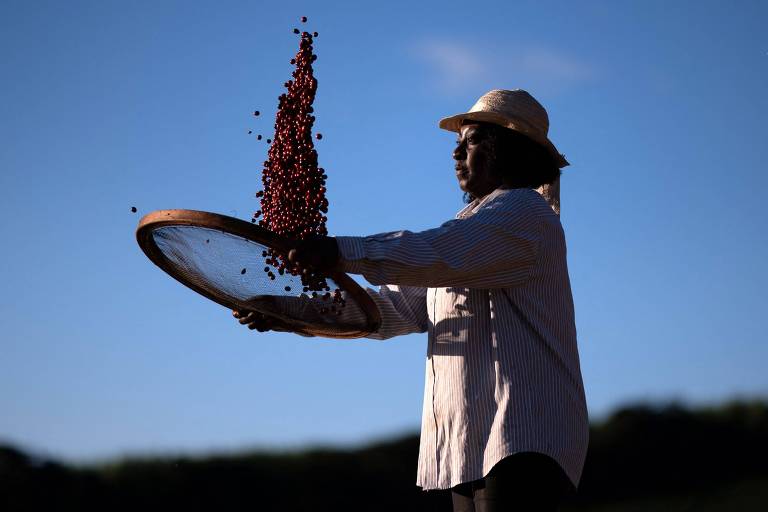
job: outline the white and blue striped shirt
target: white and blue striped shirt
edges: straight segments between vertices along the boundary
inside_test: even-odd
[[[559,217],[536,190],[501,188],[463,208],[456,217],[437,228],[420,232],[398,231],[363,237],[337,237],[344,271],[363,275],[371,284],[382,285],[379,292],[367,289],[382,313],[382,326],[370,339],[385,339],[410,333],[429,332],[417,485],[425,489],[444,489],[485,477],[498,461],[519,451],[546,453],[560,464],[576,488],[580,480],[589,440],[589,424],[577,346],[572,296],[566,261],[566,245]]]

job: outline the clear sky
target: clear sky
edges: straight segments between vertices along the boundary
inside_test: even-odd
[[[226,310],[178,284],[149,262],[135,243],[134,230],[141,215],[157,209],[186,207],[248,218],[257,208],[261,166],[268,146],[254,134],[271,135],[276,104],[299,41],[291,32],[304,14],[316,31],[317,128],[325,137],[317,144],[321,165],[327,169],[331,234],[362,235],[398,229],[423,230],[449,220],[462,205],[451,161],[455,135],[437,129],[438,118],[467,110],[481,94],[492,88],[526,88],[549,110],[552,140],[571,162],[562,179],[562,220],[567,237],[583,376],[592,419],[598,419],[620,404],[643,399],[711,403],[737,396],[768,396],[768,346],[764,325],[768,308],[768,243],[762,193],[767,188],[768,2],[714,2],[546,2],[290,2],[30,2],[5,0],[0,5],[0,248],[0,441],[80,462],[129,453],[202,452],[245,448],[357,443],[419,429],[427,335],[413,335],[388,341],[307,339],[288,334],[251,332],[237,324]]]

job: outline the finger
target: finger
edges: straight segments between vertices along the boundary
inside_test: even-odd
[[[244,317],[240,318],[239,323],[242,325],[248,324],[259,320],[264,315],[261,315],[255,312],[250,312]]]
[[[249,324],[249,328],[258,330],[260,332],[266,332],[272,330],[277,330],[276,326],[280,324],[278,323],[268,317],[264,316],[264,317],[257,320]]]
[[[247,326],[251,330],[256,330],[259,332],[265,332],[269,330],[270,330],[270,326],[261,321],[256,321],[258,322],[253,322]]]

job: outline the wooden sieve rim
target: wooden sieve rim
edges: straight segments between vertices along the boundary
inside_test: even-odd
[[[226,234],[235,235],[285,253],[292,245],[290,240],[264,228],[236,218],[209,212],[181,209],[156,210],[145,215],[140,219],[136,232],[136,239],[141,249],[150,260],[173,278],[205,297],[229,309],[239,309],[241,306],[186,280],[175,272],[176,267],[164,255],[157,245],[152,234],[154,230],[169,226],[193,226],[221,231]],[[366,315],[367,323],[365,330],[349,330],[339,333],[328,326],[324,327],[320,325],[302,328],[295,325],[294,331],[306,334],[337,338],[360,338],[377,331],[381,324],[381,315],[374,301],[362,287],[345,273],[338,271],[331,271],[324,275],[333,280],[357,302]]]

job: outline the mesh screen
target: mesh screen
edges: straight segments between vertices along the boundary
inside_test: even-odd
[[[326,279],[331,292],[340,287],[346,305],[335,304],[324,292],[304,293],[300,277],[288,274],[280,275],[275,268],[267,265],[263,253],[268,247],[251,240],[210,228],[177,225],[156,228],[151,232],[156,245],[170,265],[170,273],[185,284],[198,287],[233,308],[258,311],[279,318],[300,331],[327,336],[342,336],[369,330],[368,316],[349,294],[331,279]],[[268,277],[265,268],[273,272],[276,279]]]

